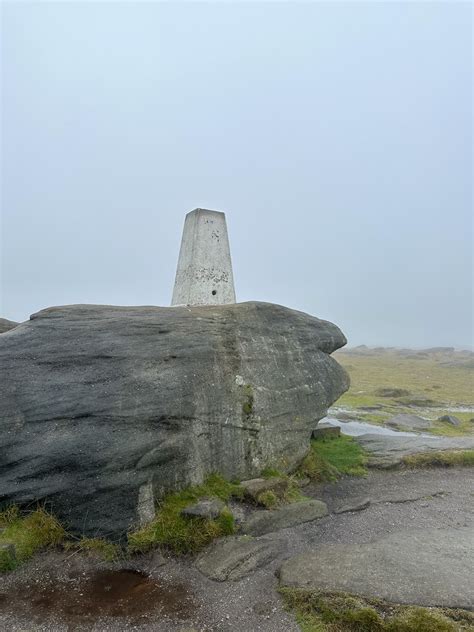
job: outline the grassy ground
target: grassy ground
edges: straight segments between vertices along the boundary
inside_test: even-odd
[[[302,632],[451,632],[472,631],[474,627],[474,614],[462,610],[430,609],[411,606],[392,605],[376,600],[368,600],[344,594],[324,594],[306,590],[283,588],[280,591],[288,609],[294,613]]]
[[[363,476],[367,473],[366,464],[367,458],[364,452],[356,441],[351,437],[344,435],[339,436],[341,437],[312,440],[311,445],[311,450],[300,467],[298,473],[301,476],[307,476],[313,480],[321,481],[336,480],[342,475]]]
[[[66,536],[64,529],[55,518],[44,509],[40,508],[22,517],[17,507],[11,507],[0,513],[0,545],[6,545],[13,544],[15,548],[15,555],[11,554],[9,550],[3,548],[0,554],[0,571],[6,571],[11,570],[34,555],[38,550],[52,546],[56,546],[62,542]]]
[[[232,515],[228,510],[224,510],[216,520],[184,517],[180,514],[184,508],[204,497],[215,497],[226,502],[233,496],[241,497],[241,489],[239,485],[227,482],[220,475],[210,475],[202,485],[188,488],[179,492],[166,496],[159,507],[156,518],[142,529],[129,534],[129,548],[131,552],[142,552],[158,546],[164,546],[177,554],[194,553],[200,550],[215,538],[234,533],[234,520]]]
[[[403,463],[410,468],[440,466],[445,467],[463,466],[474,467],[474,450],[446,450],[448,451],[430,452],[417,454],[404,457]]]
[[[351,388],[338,401],[335,407],[357,412],[357,417],[368,422],[380,424],[389,417],[402,412],[420,415],[434,421],[431,433],[440,435],[457,436],[474,432],[474,412],[460,412],[450,410],[457,407],[474,408],[474,371],[469,361],[464,354],[453,352],[421,353],[409,355],[397,351],[381,350],[359,354],[352,352],[337,351],[334,356],[349,372],[351,379]],[[376,392],[385,388],[393,388],[402,389],[410,394],[397,397],[384,397]],[[437,418],[446,414],[452,414],[459,418],[461,425],[456,427],[444,422],[437,422]],[[411,403],[418,398],[427,398],[432,403],[420,406]],[[376,410],[364,410],[364,407],[374,407]]]

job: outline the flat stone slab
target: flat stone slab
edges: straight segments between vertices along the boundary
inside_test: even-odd
[[[471,528],[451,529],[435,529],[398,531],[375,541],[363,544],[344,545],[340,544],[322,546],[315,551],[304,553],[284,562],[280,571],[280,582],[282,586],[310,589],[329,592],[346,592],[365,597],[379,598],[395,603],[470,609],[474,608],[474,594],[472,590],[472,569],[474,565],[474,533]]]
[[[317,500],[312,500],[287,504],[275,510],[263,510],[254,512],[247,520],[242,527],[243,532],[252,535],[256,536],[295,526],[300,524],[322,518],[328,514],[327,506],[324,502]]]
[[[415,454],[451,450],[465,450],[474,449],[474,437],[436,437],[404,436],[372,434],[364,434],[353,438],[369,453],[368,466],[386,468],[394,467],[401,463],[404,457]]]
[[[408,414],[399,414],[392,417],[385,422],[385,425],[392,428],[403,430],[408,430],[417,431],[429,429],[432,425],[432,422],[416,415]]]
[[[283,549],[285,545],[284,540],[265,538],[256,539],[246,536],[233,536],[220,539],[209,546],[197,559],[196,566],[200,572],[209,578],[218,581],[234,581],[238,580],[273,560]]]

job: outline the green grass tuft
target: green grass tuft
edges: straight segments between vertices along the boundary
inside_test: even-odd
[[[130,552],[142,552],[161,545],[177,554],[195,553],[204,547],[215,538],[233,533],[235,528],[233,518],[229,511],[224,510],[217,520],[181,516],[181,511],[186,507],[204,497],[216,497],[226,502],[233,496],[242,498],[242,491],[239,485],[227,481],[219,475],[215,474],[208,477],[202,485],[187,488],[179,492],[170,494],[164,498],[159,506],[156,518],[146,526],[128,535],[129,548]]]
[[[463,466],[474,467],[474,450],[448,450],[444,451],[435,451],[411,455],[404,457],[403,461],[404,465],[410,468],[427,467],[442,467]]]
[[[459,632],[473,630],[474,615],[467,611],[443,609],[430,609],[411,606],[388,604],[380,600],[362,598],[342,593],[335,594],[321,593],[309,590],[289,588],[281,588],[280,592],[288,609],[294,613],[302,632]]]
[[[357,442],[351,437],[342,435],[336,438],[312,440],[310,452],[303,461],[298,471],[298,475],[307,476],[313,480],[326,481],[333,481],[338,479],[341,475],[364,476],[367,472],[366,466],[367,458],[364,452]]]
[[[10,570],[31,557],[36,552],[44,548],[60,544],[65,538],[66,532],[54,516],[47,512],[44,508],[40,508],[26,515],[22,516],[17,507],[11,507],[0,513],[0,525],[4,529],[0,534],[0,544],[14,544],[16,556],[15,561],[4,555],[4,561],[0,563],[0,570]]]
[[[272,490],[268,490],[259,494],[257,498],[257,502],[261,505],[268,509],[274,508],[279,504],[279,500],[276,494]]]

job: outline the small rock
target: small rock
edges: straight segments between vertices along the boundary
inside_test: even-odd
[[[217,498],[206,499],[202,499],[193,505],[185,508],[181,511],[181,514],[187,517],[197,517],[211,519],[216,519],[225,507],[225,503]]]
[[[278,498],[282,498],[288,488],[288,482],[286,479],[275,477],[266,479],[258,478],[241,482],[240,484],[244,491],[244,496],[253,502],[259,504],[259,497],[263,492],[272,491]]]
[[[209,578],[217,581],[238,580],[274,559],[284,549],[284,541],[270,538],[260,538],[256,539],[245,536],[230,536],[216,541],[199,556],[196,562],[196,566],[200,572]]]
[[[369,498],[366,498],[361,500],[354,503],[348,505],[344,505],[334,511],[335,514],[339,514],[349,512],[355,512],[364,510],[370,506],[371,502]]]
[[[261,535],[315,520],[324,517],[329,513],[326,504],[318,500],[311,500],[291,503],[274,510],[263,510],[255,511],[244,524],[242,528],[245,533],[256,536]]]
[[[335,438],[341,436],[341,430],[339,426],[335,426],[328,424],[319,424],[317,428],[313,430],[312,435],[312,439],[331,438]]]
[[[461,422],[460,421],[456,416],[450,415],[444,415],[440,417],[439,416],[438,421],[443,422],[445,422],[455,426],[459,426]]]

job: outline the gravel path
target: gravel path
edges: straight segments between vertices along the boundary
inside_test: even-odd
[[[38,556],[28,564],[0,580],[0,629],[9,631],[68,632],[73,631],[118,632],[131,630],[169,632],[211,631],[216,632],[298,632],[293,618],[284,611],[276,591],[278,584],[276,573],[284,560],[328,543],[369,543],[390,533],[402,534],[406,530],[449,529],[455,539],[456,530],[473,527],[473,471],[469,468],[408,471],[371,471],[367,478],[347,478],[335,484],[315,485],[304,489],[306,495],[325,500],[331,513],[322,519],[280,531],[274,537],[286,539],[286,545],[277,559],[242,580],[234,582],[214,582],[203,576],[193,565],[191,560],[165,560],[158,554],[134,558],[133,564],[108,565],[77,554],[49,553]],[[117,587],[104,570],[119,567],[128,568]],[[336,513],[351,506],[366,505],[368,499],[371,503],[361,511]],[[119,589],[125,591],[117,601],[115,591]]]

